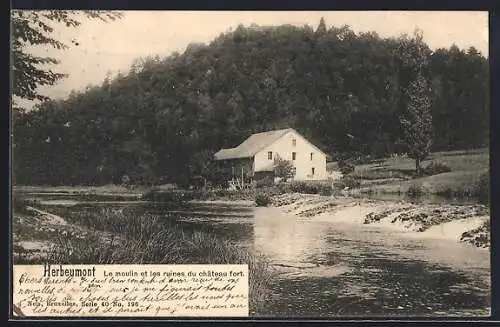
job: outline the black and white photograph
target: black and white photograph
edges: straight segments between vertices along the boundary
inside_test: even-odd
[[[13,265],[248,265],[248,316],[258,318],[302,318],[321,319],[381,317],[490,317],[491,308],[490,215],[490,118],[488,13],[480,11],[197,11],[11,10],[11,95],[11,253]]]

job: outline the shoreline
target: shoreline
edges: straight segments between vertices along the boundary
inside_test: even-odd
[[[410,234],[415,237],[427,237],[453,240],[457,242],[470,244],[479,248],[489,249],[490,243],[489,227],[490,215],[488,206],[480,204],[468,204],[464,205],[452,204],[415,204],[404,200],[398,201],[357,198],[349,196],[334,197],[317,195],[309,195],[292,193],[272,197],[272,205],[285,213],[313,219],[320,219],[335,222],[350,222],[362,225],[382,227]]]

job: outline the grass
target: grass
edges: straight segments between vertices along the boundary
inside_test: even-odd
[[[125,193],[136,193],[142,189],[139,187],[131,188],[121,185],[107,184],[109,185],[95,186],[84,186],[80,185],[72,186],[51,186],[47,185],[35,186],[27,186],[23,185],[15,186],[14,189],[16,192],[20,192],[25,193],[25,192],[34,193],[48,193],[79,194],[107,194],[112,193],[116,194]]]
[[[202,231],[188,232],[170,223],[158,215],[150,214],[137,215],[134,211],[125,209],[101,208],[88,208],[64,217],[70,224],[79,226],[88,232],[82,235],[76,232],[68,232],[57,233],[52,241],[55,245],[46,258],[39,256],[30,261],[25,257],[21,256],[16,263],[26,263],[30,264],[39,263],[94,264],[185,264],[189,263],[204,264],[249,264],[249,282],[250,308],[251,312],[257,312],[263,304],[268,292],[270,283],[274,277],[274,272],[270,269],[266,258],[251,253],[231,242]],[[59,208],[58,215],[68,209]]]
[[[422,168],[427,168],[427,173],[423,177],[415,178],[414,160],[406,157],[397,156],[384,159],[372,163],[357,165],[353,173],[344,178],[332,182],[328,180],[320,181],[310,181],[285,183],[290,186],[276,186],[236,191],[220,190],[192,191],[181,193],[187,195],[184,199],[236,201],[241,200],[254,202],[258,192],[264,191],[272,195],[293,192],[328,195],[335,195],[345,188],[351,189],[358,189],[361,194],[371,193],[402,194],[414,193],[415,184],[421,185],[423,194],[453,197],[473,197],[484,191],[476,190],[477,181],[487,170],[489,166],[489,149],[464,150],[432,153],[426,161],[422,162]],[[96,200],[92,197],[115,195],[116,200],[123,200],[130,196],[155,201],[164,201],[175,202],[179,200],[177,196],[173,196],[175,187],[171,185],[163,185],[151,187],[141,186],[105,185],[103,186],[21,186],[15,187],[16,193],[54,193],[70,195],[88,196],[90,200]],[[338,169],[336,162],[326,164],[329,170]]]
[[[475,149],[470,151],[436,152],[431,154],[428,159],[422,162],[422,166],[425,167],[432,162],[438,162],[450,167],[452,171],[466,171],[484,169],[489,166],[489,149]],[[375,178],[387,178],[396,176],[404,177],[408,177],[415,171],[415,164],[413,159],[405,157],[394,157],[385,159],[379,163],[372,163],[355,166],[355,173],[366,179],[371,177]]]
[[[476,197],[480,192],[479,179],[487,173],[489,166],[489,149],[484,149],[467,150],[432,153],[428,159],[421,164],[425,169],[428,165],[446,167],[451,171],[442,170],[433,175],[414,178],[415,167],[413,159],[402,157],[388,158],[381,162],[356,166],[354,174],[362,180],[362,185],[369,186],[362,190],[365,193],[413,194],[418,195],[426,194],[445,195],[460,197]],[[416,191],[416,185],[419,185],[420,190]]]

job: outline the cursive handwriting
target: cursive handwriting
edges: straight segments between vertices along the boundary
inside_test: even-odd
[[[27,316],[206,316],[248,316],[248,270],[246,265],[95,265],[89,266],[79,265],[58,265],[48,273],[48,266],[14,266],[14,304]]]

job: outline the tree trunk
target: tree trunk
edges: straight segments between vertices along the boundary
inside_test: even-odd
[[[416,158],[415,161],[416,168],[416,172],[417,176],[421,176],[421,169],[420,162],[420,158]]]

